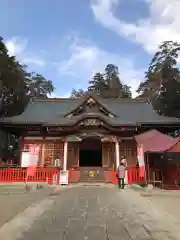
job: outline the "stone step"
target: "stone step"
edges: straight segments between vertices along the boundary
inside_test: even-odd
[[[96,175],[92,176],[81,174],[80,177],[83,178],[81,177],[88,178],[104,178],[104,175]]]
[[[92,179],[96,180],[100,179],[104,180],[104,177],[80,177],[80,179],[85,179],[90,180]]]
[[[104,182],[104,178],[80,178],[80,181],[91,182]]]
[[[89,180],[85,179],[87,180],[81,179],[80,182],[83,183],[103,183],[105,181],[103,180]]]

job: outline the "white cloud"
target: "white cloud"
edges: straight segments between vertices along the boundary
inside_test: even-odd
[[[59,93],[55,91],[56,92],[51,93],[53,94],[48,95],[48,97],[53,98],[69,98],[71,94],[71,92],[70,92],[63,94],[59,94]]]
[[[10,39],[9,39],[5,42],[6,48],[7,46],[8,51],[11,56],[15,56],[22,53],[26,48],[28,43],[28,41],[29,40],[18,37],[14,37]]]
[[[99,72],[103,72],[106,65],[110,63],[117,65],[119,67],[120,77],[124,83],[129,84],[132,88],[133,96],[136,96],[136,90],[139,84],[142,79],[143,70],[139,71],[136,70],[134,65],[131,59],[127,59],[125,56],[120,57],[120,55],[111,53],[103,50],[91,42],[84,41],[79,39],[75,39],[77,40],[69,47],[70,53],[70,57],[66,61],[60,62],[58,67],[60,75],[67,75],[71,76],[72,82],[67,82],[71,89],[73,85],[74,88],[86,88],[94,73]]]
[[[116,0],[92,0],[91,6],[94,16],[99,23],[115,32],[121,36],[125,37],[142,45],[147,52],[154,52],[159,44],[163,41],[171,40],[176,41],[180,41],[180,16],[179,12],[180,6],[180,0],[143,0],[148,4],[149,10],[149,15],[147,18],[141,19],[135,23],[128,23],[116,17],[115,13],[115,9],[120,1]]]
[[[43,59],[35,58],[25,58],[24,57],[23,62],[27,64],[29,63],[34,64],[40,66],[45,66],[46,65],[45,61],[41,60]]]
[[[40,58],[40,57],[28,52],[28,39],[19,37],[13,37],[4,42],[11,57],[12,56],[16,56],[18,60],[22,63],[26,64],[30,64],[42,67],[46,65],[45,61]]]

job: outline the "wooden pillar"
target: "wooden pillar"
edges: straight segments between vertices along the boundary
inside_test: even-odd
[[[24,138],[22,135],[19,139],[19,143],[20,157],[19,155],[20,162],[17,163],[21,166],[22,164],[22,153],[24,149]]]
[[[67,169],[67,161],[68,147],[68,142],[66,137],[64,140],[64,156],[63,169],[65,172]]]
[[[116,169],[117,169],[120,163],[119,158],[120,160],[119,146],[119,142],[117,138],[116,137],[115,146],[116,160]]]
[[[44,167],[45,161],[45,143],[42,143],[42,153],[41,162],[41,166]]]

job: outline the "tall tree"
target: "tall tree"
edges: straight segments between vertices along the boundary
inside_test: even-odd
[[[171,69],[173,69],[173,78],[177,78],[178,69],[176,68],[177,60],[179,54],[180,48],[180,44],[176,42],[170,41],[165,41],[159,46],[158,50],[154,55],[149,65],[147,72],[145,72],[145,81],[140,83],[137,92],[143,95],[150,97],[156,93],[157,93],[161,85],[164,78],[164,76],[162,76],[162,73],[167,75],[168,73],[168,80],[169,78],[171,73]],[[166,73],[161,70],[165,69],[163,70],[167,69]]]
[[[7,50],[2,38],[0,38],[0,115],[6,115],[10,114],[9,107],[10,107],[15,103],[20,102],[20,97],[22,101],[22,93],[24,96],[24,92],[26,91],[25,79],[24,72],[24,66],[20,65],[18,61],[16,61],[15,57],[10,57]],[[16,107],[17,109],[17,104]]]
[[[0,37],[0,116],[9,116],[16,115],[22,112],[27,104],[30,98],[35,97],[47,97],[47,95],[52,93],[55,90],[51,81],[47,80],[42,76],[38,74],[32,73],[28,73],[26,65],[22,65],[18,62],[14,56],[9,56],[8,51],[3,41],[3,37]]]
[[[71,93],[71,98],[76,98],[74,99],[84,97],[86,93],[87,92],[82,89],[77,90],[73,89]]]
[[[131,87],[125,84],[124,86],[123,84],[123,88],[121,92],[121,98],[127,99],[131,99],[132,97]]]
[[[150,62],[148,70],[145,75],[145,82],[141,83],[139,87],[138,92],[145,94],[150,98],[153,105],[156,110],[161,114],[172,116],[179,116],[179,111],[180,93],[180,83],[179,81],[180,77],[180,73],[177,67],[177,60],[179,55],[180,49],[180,44],[176,42],[170,41],[166,41],[161,44],[157,52],[152,59],[152,61]]]
[[[113,64],[107,64],[105,68],[105,72],[106,78],[111,77],[114,75],[119,75],[119,71],[117,66]]]
[[[38,74],[32,73],[27,72],[27,66],[22,65],[18,62],[14,56],[10,56],[6,47],[3,41],[3,37],[0,37],[0,117],[12,116],[17,115],[23,112],[30,99],[33,97],[47,97],[47,95],[53,93],[54,87],[51,81],[47,80],[42,76]],[[4,133],[1,131],[0,148],[0,155],[3,151],[3,155],[11,150],[11,153],[14,153],[15,149],[17,149],[17,136],[12,136],[8,138],[8,142],[5,140],[7,139]],[[7,144],[3,144],[6,142]]]
[[[131,98],[131,89],[129,86],[122,83],[119,77],[119,73],[118,68],[116,65],[112,64],[108,64],[105,68],[103,73],[97,72],[93,77],[91,81],[89,81],[89,86],[87,91],[84,91],[80,89],[77,92],[74,88],[70,97],[77,98],[84,96],[85,92],[94,92],[98,95],[104,98]]]
[[[179,69],[175,67],[171,66],[170,62],[169,64],[169,59],[167,58],[165,62],[161,72],[162,78],[160,87],[154,96],[153,95],[152,101],[154,108],[161,114],[168,116],[176,117],[180,117],[180,76]]]
[[[100,94],[103,90],[107,89],[108,85],[107,86],[107,81],[105,79],[103,74],[98,72],[99,73],[96,73],[93,77],[91,81],[89,81],[89,84],[88,91],[95,92],[96,92],[96,94],[100,95]]]
[[[105,68],[105,72],[104,77],[105,75],[105,81],[107,82],[108,88],[108,92],[107,96],[114,98],[130,98],[132,97],[131,90],[130,86],[123,84],[119,76],[119,71],[117,66],[113,64],[108,64]]]
[[[119,71],[117,66],[113,64],[108,64],[105,68],[105,78],[107,83],[110,88],[119,88],[117,89],[121,90],[123,89],[123,85],[120,80],[119,75]]]
[[[29,76],[29,78],[26,78],[26,83],[28,91],[28,94],[30,98],[32,97],[37,98],[42,97],[46,98],[49,95],[54,91],[54,87],[52,83],[52,81],[48,80],[45,79],[42,75],[34,73],[31,73]]]

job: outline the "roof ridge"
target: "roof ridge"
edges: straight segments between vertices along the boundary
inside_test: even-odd
[[[104,98],[97,96],[99,97],[95,97],[101,101],[102,100],[108,100],[116,102],[135,103],[148,103],[148,100],[146,99],[139,99],[135,98],[133,99],[113,98]],[[59,102],[65,100],[70,101],[86,99],[87,97],[86,95],[86,97],[78,98],[33,98],[32,97],[31,102]],[[91,95],[89,96],[88,97],[92,97]]]
[[[33,98],[32,97],[31,102],[59,102],[65,100],[72,100],[70,101],[74,100],[78,100],[80,99],[66,98]]]
[[[129,103],[148,103],[148,100],[146,99],[147,100],[143,99],[112,99],[104,98],[105,99],[109,100],[113,100],[115,102],[122,103],[120,102],[124,103],[122,102]],[[103,99],[102,97],[102,101]]]

